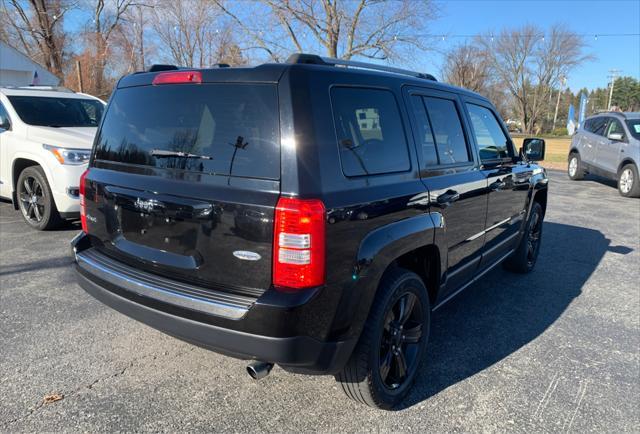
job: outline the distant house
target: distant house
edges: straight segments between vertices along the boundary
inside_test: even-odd
[[[0,86],[27,86],[31,84],[57,86],[61,80],[45,68],[32,60],[28,57],[3,42],[0,41]],[[34,77],[36,77],[36,81],[34,84]]]

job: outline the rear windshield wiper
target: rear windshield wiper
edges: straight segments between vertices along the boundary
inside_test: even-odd
[[[166,158],[174,157],[189,158],[201,159],[212,160],[213,158],[209,156],[193,154],[184,152],[177,151],[159,150],[158,149],[150,151],[150,154],[155,157]]]

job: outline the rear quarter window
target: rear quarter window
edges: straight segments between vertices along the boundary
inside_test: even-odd
[[[411,168],[407,143],[401,117],[395,97],[391,91],[377,89],[333,87],[331,91],[331,101],[340,156],[343,173],[347,176],[356,176],[381,174],[406,171]]]
[[[213,174],[255,178],[278,179],[280,174],[279,114],[276,85],[248,84],[179,84],[175,85],[143,86],[119,89],[112,98],[96,144],[96,159],[168,169],[175,169]],[[181,152],[205,158],[190,158],[161,155],[163,151],[170,152]]]

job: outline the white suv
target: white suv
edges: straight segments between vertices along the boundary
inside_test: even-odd
[[[63,89],[30,87],[26,88],[0,88],[0,197],[10,199],[29,225],[40,230],[51,229],[64,220],[79,218],[79,180],[82,172],[86,169],[94,137],[106,104],[97,98]]]

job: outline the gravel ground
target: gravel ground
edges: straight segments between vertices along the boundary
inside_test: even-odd
[[[289,374],[276,367],[268,378],[256,383],[244,372],[245,363],[186,344],[116,313],[85,294],[75,282],[68,243],[78,230],[77,225],[56,232],[38,233],[27,228],[9,204],[0,202],[0,431],[241,431],[544,431],[640,432],[640,200],[621,198],[612,184],[594,180],[571,182],[561,172],[550,172],[550,197],[539,262],[535,271],[526,277],[508,273],[498,268],[434,314],[430,345],[415,388],[402,409],[392,412],[379,411],[353,403],[343,396],[332,377],[313,377]],[[55,392],[64,399],[44,405],[43,398]]]

